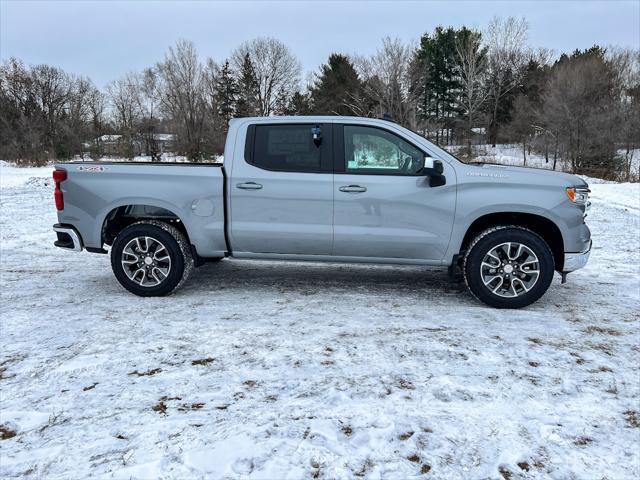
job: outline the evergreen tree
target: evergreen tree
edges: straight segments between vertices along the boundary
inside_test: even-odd
[[[258,90],[259,86],[249,54],[247,53],[244,57],[242,67],[238,73],[237,86],[238,84],[238,98],[236,104],[236,117],[246,117],[255,116],[259,114]]]
[[[226,132],[228,128],[228,124],[231,118],[235,117],[237,99],[239,91],[235,79],[232,74],[228,59],[219,72],[215,80],[215,101],[217,108],[217,112],[223,126],[222,130]]]
[[[456,48],[456,40],[457,36],[464,34],[463,30],[456,30],[450,27],[446,29],[440,26],[435,29],[432,35],[426,34],[422,36],[419,47],[414,58],[414,75],[417,79],[412,86],[418,98],[417,110],[419,118],[432,127],[436,128],[436,141],[441,141],[441,136],[445,135],[440,129],[445,129],[447,140],[455,118],[462,113],[457,103],[461,88]]]
[[[312,114],[312,110],[310,104],[310,95],[299,92],[295,92],[291,98],[287,100],[281,113],[284,115],[308,115]]]
[[[357,115],[354,102],[362,93],[363,85],[352,63],[346,56],[339,54],[331,54],[327,63],[321,66],[320,72],[310,92],[313,109],[313,113],[321,115]]]

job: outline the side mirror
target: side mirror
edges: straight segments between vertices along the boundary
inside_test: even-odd
[[[444,170],[442,161],[433,159],[432,157],[425,157],[424,162],[424,166],[422,170],[425,175],[430,176],[439,176],[443,174]]]
[[[444,168],[442,161],[434,159],[430,157],[425,157],[424,162],[424,166],[422,170],[422,173],[429,177],[429,186],[434,187],[442,186],[446,184],[446,178],[443,174]]]

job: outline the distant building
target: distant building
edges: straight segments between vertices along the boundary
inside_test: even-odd
[[[96,139],[96,144],[100,145],[102,151],[104,155],[113,156],[120,154],[122,150],[121,145],[122,135],[115,135],[109,134],[107,135],[102,135]]]
[[[169,133],[158,133],[153,135],[153,138],[157,145],[158,149],[161,153],[168,152],[174,152],[176,136],[177,135]]]

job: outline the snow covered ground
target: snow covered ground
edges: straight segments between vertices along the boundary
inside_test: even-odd
[[[225,261],[196,270],[184,288],[171,297],[142,299],[126,293],[111,275],[108,256],[69,253],[52,247],[55,217],[48,168],[24,170],[1,165],[0,232],[0,478],[84,478],[92,475],[109,478],[406,478],[473,479],[486,478],[631,479],[640,476],[640,184],[593,184],[593,207],[588,218],[596,242],[589,265],[561,285],[558,276],[543,299],[523,311],[497,311],[475,302],[461,284],[449,284],[445,271],[411,267],[338,265]]]
[[[499,144],[494,147],[490,145],[478,145],[474,146],[475,160],[506,165],[519,166],[524,166],[533,168],[552,169],[554,168],[552,155],[547,163],[545,156],[535,152],[527,153],[527,157],[526,166],[524,163],[522,145],[512,144]],[[630,150],[629,155],[631,159],[631,178],[636,180],[640,178],[640,149]],[[567,165],[562,159],[558,159],[555,170],[570,172],[570,165]],[[454,153],[462,147],[458,146],[445,147]],[[622,157],[626,157],[627,154],[625,150],[618,150],[617,154]]]

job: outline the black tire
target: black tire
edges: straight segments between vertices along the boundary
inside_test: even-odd
[[[465,282],[471,293],[480,301],[495,308],[520,308],[530,305],[544,295],[552,281],[555,268],[554,258],[551,250],[547,244],[539,235],[528,229],[517,226],[497,226],[480,233],[471,243],[464,256],[463,267]],[[481,266],[486,255],[496,247],[507,242],[516,242],[528,248],[537,256],[539,276],[528,292],[521,289],[519,295],[511,297],[505,297],[495,293],[484,283],[481,272]],[[502,280],[498,279],[492,286],[499,284]],[[523,284],[512,282],[518,286]],[[516,276],[512,274],[511,279]]]
[[[180,231],[168,223],[152,220],[136,222],[122,230],[115,239],[111,249],[111,263],[114,274],[119,283],[130,292],[139,296],[146,297],[167,295],[177,289],[185,282],[193,268],[194,263],[187,240]],[[149,237],[155,240],[166,249],[170,261],[167,275],[163,279],[159,274],[153,277],[159,280],[159,284],[150,286],[142,285],[130,278],[125,271],[126,267],[123,263],[123,251],[129,243],[139,237]],[[129,271],[136,269],[135,264]]]

